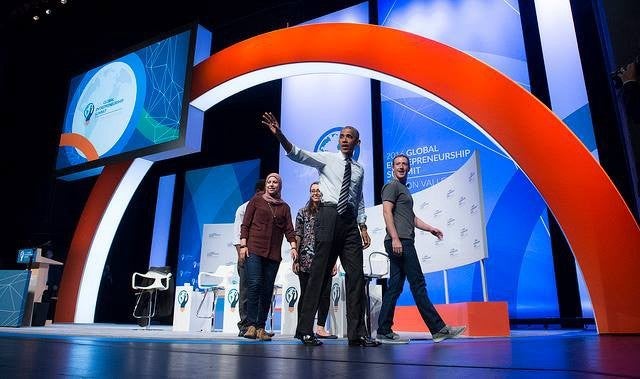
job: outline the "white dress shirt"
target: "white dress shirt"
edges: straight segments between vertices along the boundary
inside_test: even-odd
[[[316,168],[319,174],[319,186],[322,193],[322,201],[337,205],[340,193],[346,162],[346,156],[340,152],[310,152],[299,148],[293,144],[291,151],[287,155],[292,161],[308,166]],[[360,163],[352,159],[350,194],[348,201],[352,208],[357,210],[357,222],[363,225],[366,221],[366,217],[362,190],[364,175],[364,170]]]
[[[241,225],[243,221],[244,216],[249,200],[238,207],[235,214],[234,225],[233,230],[234,234],[233,245],[240,245]]]

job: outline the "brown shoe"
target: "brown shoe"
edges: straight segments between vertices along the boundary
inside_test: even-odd
[[[271,338],[267,333],[264,328],[258,328],[256,334],[256,338],[262,341],[271,341]]]
[[[243,337],[245,338],[252,339],[256,339],[257,337],[257,331],[255,327],[253,326],[249,326],[247,330],[244,334]],[[263,330],[265,329],[260,329]]]
[[[270,337],[274,337],[275,335],[275,333],[273,332],[269,332],[265,330],[265,333]]]

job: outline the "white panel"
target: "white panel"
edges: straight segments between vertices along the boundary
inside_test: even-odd
[[[124,213],[135,191],[154,162],[139,158],[133,161],[115,191],[101,219],[90,247],[80,283],[74,320],[77,323],[93,323],[96,303],[104,266],[116,231]]]

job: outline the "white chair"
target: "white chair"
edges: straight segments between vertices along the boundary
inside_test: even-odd
[[[370,284],[375,278],[376,281],[388,275],[390,267],[389,258],[387,253],[375,251],[370,253],[368,259],[369,267],[369,271],[364,273],[365,282],[366,320],[366,326],[368,337],[371,337],[372,333],[371,328],[371,307]],[[375,270],[372,258],[375,255],[379,255],[384,257],[384,265],[376,265]]]
[[[198,276],[198,287],[203,290],[203,296],[201,301],[196,312],[196,317],[201,318],[208,318],[212,319],[212,324],[215,319],[215,313],[217,300],[219,296],[219,291],[224,290],[224,286],[222,286],[221,282],[221,278],[214,273],[206,272],[200,272]],[[209,293],[213,293],[213,308],[211,312],[205,315],[204,316],[201,312],[204,304]]]
[[[215,328],[215,320],[216,304],[220,294],[225,290],[224,279],[233,276],[236,265],[219,265],[215,272],[211,272],[201,271],[198,275],[198,286],[204,293],[200,303],[196,312],[196,318],[208,318],[212,320],[212,327]],[[202,309],[206,301],[206,297],[211,292],[213,296],[213,304],[211,312],[204,315],[202,314],[203,310]]]
[[[145,318],[147,319],[146,328],[149,329],[151,322],[151,318],[155,316],[157,301],[157,295],[158,291],[165,291],[169,289],[170,284],[170,280],[173,275],[169,272],[162,272],[152,268],[146,273],[134,272],[132,276],[132,288],[137,291],[137,300],[133,312],[133,317],[140,319]],[[143,294],[147,294],[149,300],[148,305],[147,314],[139,314],[138,311]]]
[[[270,307],[269,312],[267,317],[268,319],[269,331],[274,334],[274,316],[276,305],[276,298],[277,296],[282,294],[282,288],[283,288],[282,284],[278,283],[274,283],[273,293],[272,294]]]

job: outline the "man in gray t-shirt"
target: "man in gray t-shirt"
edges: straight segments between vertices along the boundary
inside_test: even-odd
[[[413,210],[413,199],[406,185],[407,176],[410,168],[409,159],[404,155],[398,155],[392,161],[393,179],[382,188],[383,214],[387,233],[384,243],[390,262],[390,275],[387,289],[384,294],[378,321],[377,338],[381,343],[408,343],[391,330],[396,303],[402,291],[405,278],[408,279],[413,297],[420,314],[431,333],[434,342],[439,342],[445,339],[454,337],[462,333],[467,327],[447,326],[440,316],[427,295],[425,279],[420,266],[415,247],[415,228],[427,231],[439,239],[444,236],[441,230],[426,223],[416,216]]]

